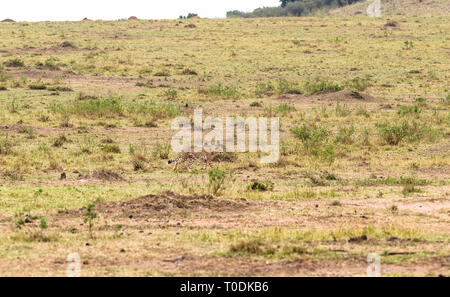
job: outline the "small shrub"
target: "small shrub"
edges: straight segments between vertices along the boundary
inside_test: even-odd
[[[170,143],[163,143],[157,142],[157,143],[152,152],[152,154],[153,158],[158,159],[162,159],[164,160],[169,158],[170,150],[171,152],[171,147]]]
[[[94,204],[89,204],[86,209],[86,211],[84,215],[84,223],[88,223],[89,232],[90,238],[93,238],[93,234],[94,220],[97,218],[98,214],[93,210],[95,206]]]
[[[52,146],[56,147],[60,147],[64,145],[64,144],[68,142],[68,140],[65,135],[59,135],[53,142]]]
[[[272,96],[274,93],[276,89],[271,83],[265,83],[261,82],[257,84],[255,92],[256,96],[260,98],[266,96]]]
[[[361,92],[365,91],[368,88],[369,84],[367,79],[357,77],[355,78],[354,78],[348,82],[348,86],[350,90]]]
[[[337,200],[336,200],[332,202],[331,205],[332,206],[342,206],[341,202]]]
[[[103,152],[109,153],[120,154],[121,152],[120,147],[118,145],[112,144],[106,144],[101,147],[101,148]]]
[[[164,96],[169,100],[174,100],[178,97],[178,93],[177,90],[173,89],[169,89],[164,92]]]
[[[33,83],[29,85],[29,89],[34,90],[43,90],[47,89],[47,87],[44,83],[40,82],[35,82],[37,83]]]
[[[47,229],[48,226],[47,223],[46,217],[42,216],[40,219],[40,221],[39,228],[42,229]]]
[[[413,106],[404,106],[400,107],[398,111],[397,112],[398,115],[419,115],[422,111],[422,110],[419,106],[415,105]]]
[[[209,96],[219,97],[230,98],[236,98],[239,96],[237,88],[233,86],[224,86],[220,84],[216,85],[211,86],[205,90],[199,90],[199,93],[202,93]]]
[[[16,59],[7,60],[9,61],[4,62],[4,65],[8,67],[23,67],[25,66],[24,62],[20,59],[18,58],[14,58]]]
[[[141,87],[151,88],[155,88],[155,87],[152,81],[149,80],[145,82],[138,82],[137,81],[136,86]]]
[[[335,142],[343,144],[351,144],[354,142],[353,137],[354,132],[355,134],[355,130],[354,126],[350,126],[352,127],[340,127],[338,133],[335,138]]]
[[[160,72],[156,72],[154,75],[154,76],[161,77],[166,77],[170,76],[170,73],[166,71],[158,71]]]
[[[341,105],[339,102],[336,104],[335,111],[336,116],[343,117],[349,116],[350,115],[352,111],[348,108],[346,104]]]
[[[343,90],[343,87],[336,83],[330,82],[326,80],[322,81],[318,80],[314,81],[309,81],[305,83],[303,87],[304,93],[311,95],[324,92],[335,92]]]
[[[402,194],[405,196],[407,196],[413,193],[419,193],[423,191],[415,187],[415,185],[411,184],[405,184],[402,190]]]
[[[391,124],[379,124],[378,127],[379,131],[379,135],[383,142],[390,145],[397,145],[403,141],[412,142],[422,140],[426,140],[433,141],[441,136],[441,132],[437,130],[431,128],[424,123],[416,121],[410,122],[406,120]]]
[[[276,112],[284,116],[287,114],[296,110],[295,107],[292,106],[286,103],[283,103],[276,107]]]
[[[38,69],[53,70],[59,70],[60,68],[58,67],[53,59],[48,59],[44,62],[38,62],[37,61],[36,66]]]
[[[232,172],[227,173],[226,171],[219,169],[211,169],[208,171],[209,181],[208,188],[211,194],[216,195],[218,195],[224,190],[226,181],[229,180],[233,181]]]
[[[302,94],[302,92],[299,88],[297,84],[298,83],[291,82],[287,80],[283,79],[279,79],[278,81],[277,92],[279,94]]]
[[[296,138],[301,140],[306,149],[311,149],[319,146],[328,140],[329,132],[326,128],[320,127],[315,124],[303,124],[302,126],[293,128],[291,131]]]
[[[267,181],[255,181],[248,185],[247,189],[249,190],[258,191],[263,191],[261,192],[268,191],[272,191],[274,187],[274,186],[273,182]]]
[[[182,74],[185,75],[198,75],[198,74],[195,70],[188,68],[187,68],[183,70]]]
[[[262,107],[262,104],[259,102],[255,101],[251,103],[250,106],[251,107]]]

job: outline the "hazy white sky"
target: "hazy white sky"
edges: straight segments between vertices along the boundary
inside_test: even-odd
[[[258,7],[267,6],[279,6],[279,0],[3,0],[1,4],[0,13],[0,20],[7,18],[13,19],[17,21],[39,21],[50,20],[54,21],[73,20],[80,20],[86,17],[90,19],[94,19],[112,20],[136,16],[143,19],[160,19],[177,18],[181,15],[186,15],[191,12],[197,13],[202,17],[214,18],[221,17],[225,17],[226,11],[235,10],[250,11]]]

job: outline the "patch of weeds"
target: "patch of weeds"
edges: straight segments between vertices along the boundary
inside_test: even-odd
[[[102,99],[94,100],[90,99],[85,101],[76,101],[68,104],[64,104],[52,105],[51,109],[53,112],[65,114],[73,114],[82,116],[90,118],[110,118],[116,116],[122,116],[124,113],[124,107],[117,98],[112,98],[110,99]]]
[[[7,103],[7,108],[10,113],[17,113],[19,110],[19,104],[15,101],[17,100],[12,100],[8,105]]]
[[[397,114],[400,115],[404,116],[407,115],[419,115],[422,111],[422,110],[419,106],[415,105],[413,106],[403,106],[398,109]]]
[[[341,202],[337,200],[335,200],[329,205],[334,206],[342,206]]]
[[[163,143],[157,142],[155,146],[152,151],[152,155],[154,159],[161,159],[165,160],[169,158],[170,150],[171,152],[171,147],[170,143]]]
[[[55,147],[60,147],[64,145],[65,143],[69,142],[69,141],[65,135],[63,134],[61,135],[59,135],[53,142],[52,146]]]
[[[259,240],[251,240],[247,241],[240,241],[239,243],[231,245],[229,249],[229,253],[234,254],[241,255],[245,255],[249,254],[254,255],[262,255],[266,254],[264,251],[262,242]]]
[[[303,89],[305,94],[311,95],[319,93],[328,92],[335,92],[340,91],[344,89],[342,86],[337,83],[332,82],[325,80],[316,80],[314,81],[308,81],[304,84]]]
[[[28,128],[23,128],[19,129],[19,131],[18,132],[23,134],[27,134],[27,138],[31,139],[35,138],[35,131],[30,127]]]
[[[35,90],[46,90],[47,88],[47,87],[44,83],[40,82],[34,82],[36,83],[31,83],[28,87],[30,88],[28,89]]]
[[[48,59],[44,62],[37,62],[36,64],[36,68],[40,69],[49,70],[58,70],[60,69],[57,65],[54,59]]]
[[[314,123],[307,123],[298,127],[294,127],[291,131],[295,138],[301,140],[304,147],[308,152],[313,153],[319,153],[320,149],[326,145],[330,133],[325,127],[321,127]]]
[[[345,117],[350,115],[352,111],[348,108],[346,104],[341,105],[339,102],[336,104],[335,111],[336,116],[341,117]]]
[[[223,98],[237,98],[239,97],[239,93],[236,87],[232,86],[223,86],[222,84],[218,84],[216,85],[210,86],[209,88],[200,90],[199,91],[200,94],[204,94],[208,96],[218,97]]]
[[[121,153],[120,147],[118,145],[112,144],[105,144],[101,146],[102,151],[106,153],[110,153],[119,154]]]
[[[78,142],[80,143],[78,144],[80,153],[85,154],[90,154],[94,151],[95,147],[94,139],[90,136],[85,136],[82,141]]]
[[[355,77],[357,78],[354,78],[347,83],[349,89],[353,91],[362,92],[366,90],[368,88],[369,84],[368,80],[359,77]]]
[[[48,87],[47,90],[55,92],[70,92],[74,91],[69,87],[61,86],[58,86],[54,87]]]
[[[183,110],[180,105],[178,105],[171,103],[158,103],[151,101],[139,103],[127,106],[126,111],[130,114],[136,115],[137,114],[143,114],[152,118],[152,123],[157,119],[172,118],[183,114]]]
[[[409,196],[410,194],[417,193],[421,193],[422,191],[421,189],[417,188],[416,187],[414,184],[405,184],[402,190],[402,194],[405,196]]]
[[[276,89],[278,94],[302,94],[302,92],[299,87],[297,83],[288,81],[288,80],[283,79],[279,79],[277,89]]]
[[[398,213],[399,209],[397,205],[393,205],[389,208],[390,212],[391,212],[395,214]]]
[[[262,107],[262,104],[260,102],[256,101],[253,102],[249,104],[251,105],[248,106],[253,107]]]
[[[275,92],[276,89],[273,84],[269,82],[270,83],[259,82],[256,86],[255,93],[257,97],[261,98],[267,96],[272,96]]]
[[[183,75],[198,75],[197,71],[194,70],[189,68],[185,68],[182,72]]]
[[[413,41],[410,41],[408,40],[404,42],[404,46],[403,49],[406,50],[410,50],[414,48],[414,44]]]
[[[351,127],[343,127],[339,128],[338,132],[335,138],[335,142],[338,143],[350,145],[351,144],[354,142],[353,136],[355,132],[355,127],[353,126],[349,126]]]
[[[425,140],[433,141],[440,137],[441,133],[436,130],[431,128],[423,122],[402,120],[404,121],[391,124],[378,124],[379,136],[385,144],[394,145],[398,145],[401,141],[412,142],[422,140],[427,139]]]
[[[99,99],[99,97],[94,95],[88,94],[82,92],[78,93],[77,98],[77,99],[81,101],[88,100],[95,100]]]
[[[93,232],[94,222],[98,215],[94,210],[95,205],[93,204],[89,204],[86,209],[86,211],[84,214],[84,223],[87,223],[88,225],[89,234],[90,238],[93,238]]]
[[[154,75],[154,76],[161,77],[169,77],[170,75],[171,74],[167,71],[158,71],[160,72],[156,72]]]
[[[216,168],[214,169],[210,169],[208,172],[209,182],[207,186],[211,194],[216,195],[220,195],[224,189],[226,185],[226,182],[230,181],[233,182],[234,180],[232,171],[227,172],[227,171]]]
[[[0,136],[0,155],[9,155],[13,153],[13,147],[15,146],[14,142],[10,139],[8,135],[4,135],[6,136]]]
[[[165,95],[163,96],[169,100],[174,100],[178,98],[178,94],[177,90],[173,89],[169,89],[169,90],[164,91],[163,95]]]
[[[276,110],[277,114],[281,114],[283,116],[287,115],[287,114],[296,110],[295,107],[292,106],[286,103],[282,103],[276,107]]]
[[[362,116],[368,118],[370,117],[370,113],[369,112],[365,106],[358,106],[358,108],[356,110],[355,114],[359,116]]]
[[[137,81],[136,86],[139,87],[154,88],[155,88],[155,87],[152,81],[149,80],[145,82],[138,82]]]
[[[255,181],[253,182],[247,186],[248,191],[249,190],[265,192],[266,191],[272,191],[274,187],[274,183],[270,181]]]
[[[5,62],[4,63],[5,66],[10,67],[24,67],[25,65],[26,64],[22,60],[18,58],[14,58],[14,59],[9,60]]]
[[[129,151],[129,152],[131,156],[131,161],[133,166],[133,170],[136,171],[145,171],[146,169],[146,164],[148,161],[146,155],[147,157],[147,148],[144,146],[137,146],[139,147],[134,146],[130,146]]]

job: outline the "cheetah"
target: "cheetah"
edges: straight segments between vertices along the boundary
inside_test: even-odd
[[[187,163],[187,167],[188,171],[191,171],[191,167],[193,163],[197,161],[204,162],[204,166],[203,169],[206,169],[209,165],[211,168],[211,163],[215,153],[208,152],[202,151],[204,152],[181,152],[178,156],[177,158],[168,161],[168,165],[175,163],[174,169],[172,170],[176,171],[179,165]]]

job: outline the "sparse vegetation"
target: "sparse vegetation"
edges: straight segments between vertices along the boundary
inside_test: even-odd
[[[449,241],[448,213],[450,106],[446,44],[450,25],[445,16],[420,16],[420,4],[416,1],[414,18],[403,15],[384,16],[392,7],[384,3],[382,19],[355,15],[367,2],[363,2],[345,8],[352,12],[346,17],[195,19],[162,20],[0,23],[0,104],[2,108],[0,129],[0,275],[64,276],[67,252],[79,252],[83,262],[82,276],[112,275],[149,276],[185,275],[196,276],[249,276],[310,275],[365,276],[367,253],[380,253],[383,275],[448,275]],[[268,152],[248,150],[249,139],[257,135],[246,126],[246,152],[228,151],[211,155],[210,164],[201,158],[191,160],[193,165],[176,168],[167,162],[178,156],[171,138],[182,128],[172,129],[173,119],[178,116],[192,134],[193,111],[202,108],[203,122],[218,116],[226,127],[226,118],[279,117],[279,161],[268,164],[259,162]],[[203,123],[202,141],[209,141],[216,127]],[[285,13],[287,8],[257,10],[259,15]],[[200,139],[198,134],[179,142],[187,147]],[[213,140],[226,143],[228,127]],[[430,9],[443,0],[425,1]],[[406,0],[403,10],[413,1]]]

